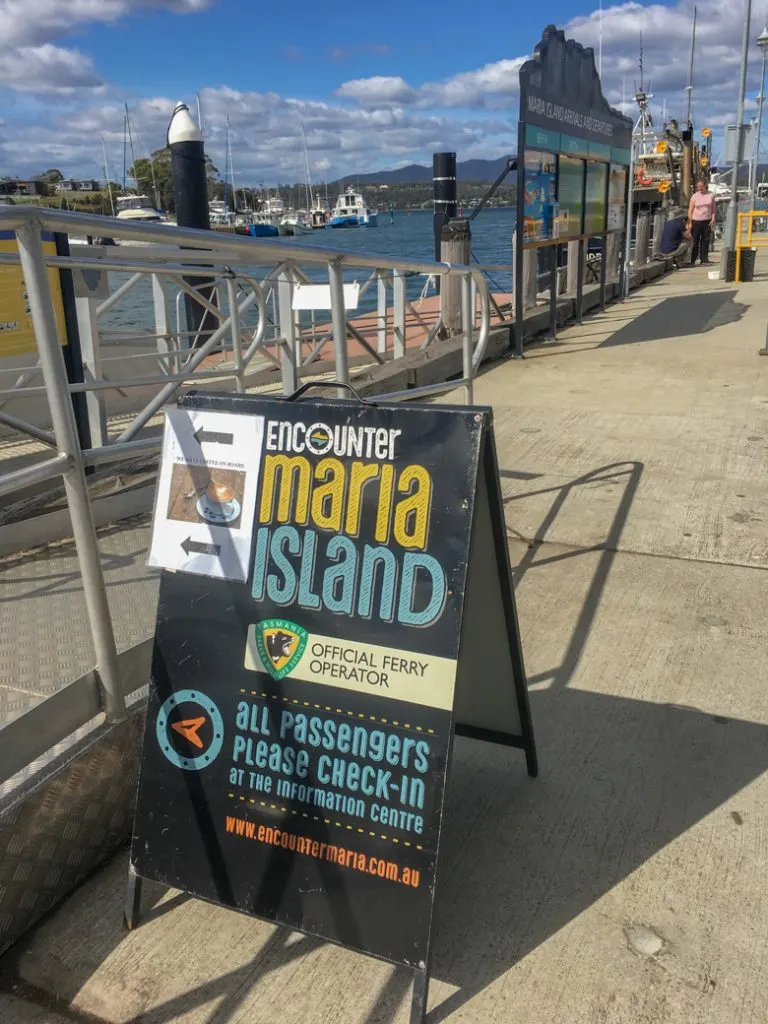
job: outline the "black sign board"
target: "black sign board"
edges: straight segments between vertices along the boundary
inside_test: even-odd
[[[549,25],[544,31],[531,59],[520,68],[521,106],[521,121],[574,138],[590,141],[617,149],[630,150],[632,137],[632,121],[611,106],[604,97],[594,60],[594,51],[573,40],[566,40],[564,32]]]
[[[536,774],[536,758],[508,558],[490,411],[486,409],[190,394],[169,414],[155,516],[154,563],[174,566],[162,575],[151,682],[132,850],[127,922],[136,923],[139,876],[415,969],[417,1018],[423,1013],[442,810],[453,732],[524,748],[530,774]],[[245,556],[240,534],[251,523]]]

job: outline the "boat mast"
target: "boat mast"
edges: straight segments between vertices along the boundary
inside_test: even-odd
[[[686,119],[689,125],[691,124],[692,108],[693,76],[696,30],[697,10],[697,6],[693,5],[693,12],[691,46],[689,66],[688,84],[686,88],[687,96],[687,104]]]
[[[136,165],[133,141],[127,102],[125,105],[125,119],[126,129],[130,147],[133,176],[136,189],[138,193],[138,180],[136,176]]]
[[[640,115],[636,123],[633,135],[639,139],[638,154],[646,154],[646,134],[653,136],[653,120],[650,111],[650,102],[653,97],[650,92],[646,93],[644,81],[643,42],[641,32],[640,37],[640,54],[639,58],[640,86],[636,91],[635,99],[640,109]]]
[[[602,80],[602,61],[603,39],[603,26],[602,19],[603,13],[602,0],[600,0],[599,7],[599,27],[598,50],[598,75]]]
[[[109,167],[107,157],[105,144],[103,135],[102,134],[101,139],[102,152],[104,168],[108,191],[112,216],[115,217],[115,208],[111,184]]]
[[[234,170],[233,157],[233,153],[231,141],[231,129],[229,116],[228,114],[226,119],[227,125],[227,145],[229,153],[229,166],[232,189],[233,207],[236,213],[237,207],[237,195]]]
[[[227,202],[228,194],[228,179],[230,156],[230,124],[229,117],[227,114],[226,119],[225,156],[224,177],[224,187],[223,200],[225,208],[225,216],[228,212],[228,206]]]
[[[127,192],[126,186],[127,180],[127,106],[126,104],[124,116],[124,127],[123,150],[123,193]]]
[[[197,108],[198,126],[202,135],[204,135],[201,107],[200,96],[198,92],[196,95]]]
[[[314,199],[312,191],[312,187],[309,162],[308,157],[308,151],[305,133],[303,122],[301,122],[301,132],[302,136],[305,162],[307,188],[309,204],[308,205],[308,209],[312,209],[314,205]]]

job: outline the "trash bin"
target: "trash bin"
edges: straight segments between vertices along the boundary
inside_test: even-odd
[[[729,250],[727,253],[725,276],[725,282],[732,282],[735,280],[736,266],[736,250]]]
[[[754,280],[754,275],[756,252],[755,248],[741,249],[740,270],[740,282],[750,282]]]

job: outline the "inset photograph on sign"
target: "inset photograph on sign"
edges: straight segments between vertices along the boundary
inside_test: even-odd
[[[158,482],[152,541],[148,561],[150,565],[206,576],[245,581],[249,569],[255,501],[259,481],[263,435],[263,418],[200,410],[190,411],[178,408],[167,410],[162,458]]]
[[[235,529],[240,526],[246,477],[245,472],[231,469],[217,468],[212,469],[205,465],[176,464],[172,468],[169,499],[166,516],[171,520],[193,523],[210,523]]]
[[[554,153],[534,152],[527,152],[525,157],[524,194],[524,242],[528,244],[547,240],[552,237],[552,228],[553,210],[556,199],[556,159]]]

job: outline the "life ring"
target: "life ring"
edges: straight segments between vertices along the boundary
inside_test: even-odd
[[[647,176],[642,168],[637,172],[635,180],[637,185],[644,186],[650,186],[654,184],[653,179]]]

